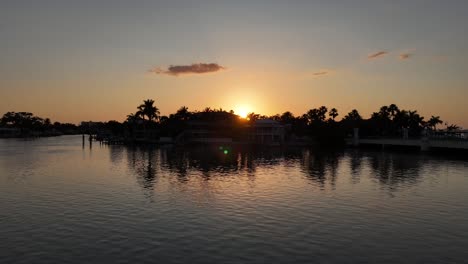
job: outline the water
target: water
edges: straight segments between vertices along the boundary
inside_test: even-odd
[[[390,153],[350,150],[335,152],[321,152],[311,149],[279,150],[248,150],[219,148],[156,149],[93,145],[82,148],[80,135],[32,140],[0,140],[0,263],[468,263],[468,159],[431,156],[418,153]]]

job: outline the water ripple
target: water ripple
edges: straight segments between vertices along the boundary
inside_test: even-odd
[[[105,146],[81,147],[81,138],[72,136],[30,141],[0,140],[0,236],[3,240],[0,255],[0,263],[268,263],[464,263],[467,257],[468,217],[468,162],[461,158],[449,158],[407,153],[365,152],[361,151],[325,152],[308,149],[230,149],[230,155],[219,152],[217,148],[127,148],[123,146]]]

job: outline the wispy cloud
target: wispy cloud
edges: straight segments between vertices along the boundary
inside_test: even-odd
[[[371,59],[375,59],[380,58],[385,56],[390,52],[384,51],[381,51],[368,55],[368,57],[366,58]]]
[[[331,72],[328,70],[320,70],[322,71],[314,72],[311,74],[314,76],[320,76],[329,74]]]
[[[320,69],[318,70],[312,71],[308,71],[304,72],[304,77],[307,78],[323,78],[330,75],[334,73],[336,71],[329,69]]]
[[[149,70],[149,72],[157,74],[164,74],[174,76],[182,75],[187,74],[197,74],[212,73],[220,71],[225,69],[226,68],[216,63],[194,63],[196,64],[186,65],[172,65],[170,66],[166,69],[164,69],[157,67]]]
[[[406,50],[408,51],[401,52],[398,57],[401,60],[405,60],[409,59],[414,56],[414,50]]]

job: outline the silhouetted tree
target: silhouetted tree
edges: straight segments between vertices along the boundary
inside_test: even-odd
[[[347,120],[355,122],[363,120],[362,119],[362,118],[358,111],[355,109],[354,109],[346,115],[343,119],[345,121],[349,121]]]
[[[334,122],[335,120],[335,119],[339,114],[338,115],[338,110],[336,108],[332,108],[329,112],[329,116],[331,117]]]
[[[294,115],[291,112],[287,111],[283,113],[280,117],[280,122],[282,122],[284,124],[293,124],[295,119]]]
[[[409,128],[410,118],[408,111],[404,110],[401,110],[396,113],[393,119],[394,124],[398,127],[401,128]]]
[[[436,130],[436,126],[439,124],[442,124],[443,122],[440,118],[439,116],[431,116],[431,117],[428,121],[428,123],[427,121],[429,127],[430,127],[434,130]]]
[[[399,107],[394,104],[392,104],[388,106],[387,109],[386,109],[392,119],[393,120],[397,114],[399,111],[400,113]]]
[[[178,120],[185,121],[190,119],[191,115],[190,110],[189,112],[188,107],[184,106],[181,106],[177,111],[174,116],[174,118]]]
[[[410,136],[414,136],[416,137],[420,136],[422,131],[424,127],[424,117],[420,116],[419,113],[418,114],[416,110],[412,111],[408,111],[408,125]]]
[[[247,117],[250,122],[254,122],[259,119],[260,119],[260,115],[253,112],[252,112],[248,114]]]
[[[453,124],[451,125],[447,125],[447,131],[456,131],[461,129],[461,127],[457,126],[459,125]]]
[[[328,110],[327,107],[323,106],[322,105],[319,109],[315,108],[308,111],[306,115],[307,115],[308,120],[309,124],[316,124],[323,123],[326,119],[326,115]]]
[[[346,131],[347,134],[352,134],[353,132],[352,128],[357,128],[361,125],[362,121],[362,118],[358,111],[355,109],[354,109],[348,113],[340,122]]]
[[[21,136],[28,136],[32,135],[30,132],[33,132],[33,135],[38,136],[51,135],[56,135],[61,132],[67,134],[73,134],[78,132],[76,125],[72,124],[60,124],[58,121],[53,124],[49,118],[42,118],[35,115],[29,112],[7,112],[0,119],[0,126],[6,127],[15,128],[19,129]],[[54,130],[52,134],[52,129],[56,129]]]
[[[137,123],[138,120],[141,120],[141,117],[137,114],[130,113],[132,114],[127,115],[126,121],[129,123],[133,124]]]
[[[158,120],[159,118],[159,113],[160,115],[159,109],[155,106],[154,105],[154,100],[150,99],[148,99],[143,101],[143,104],[142,104],[137,107],[139,111],[136,113],[139,114],[144,118],[145,116],[148,117],[148,121],[153,121],[153,119]]]

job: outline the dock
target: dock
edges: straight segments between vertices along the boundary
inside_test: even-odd
[[[432,139],[428,138],[416,139],[391,139],[387,138],[371,139],[362,138],[356,139],[347,139],[346,142],[348,146],[374,146],[381,147],[383,150],[387,147],[399,147],[418,148],[422,151],[428,151],[436,149],[449,150],[468,150],[468,140],[458,139]]]

